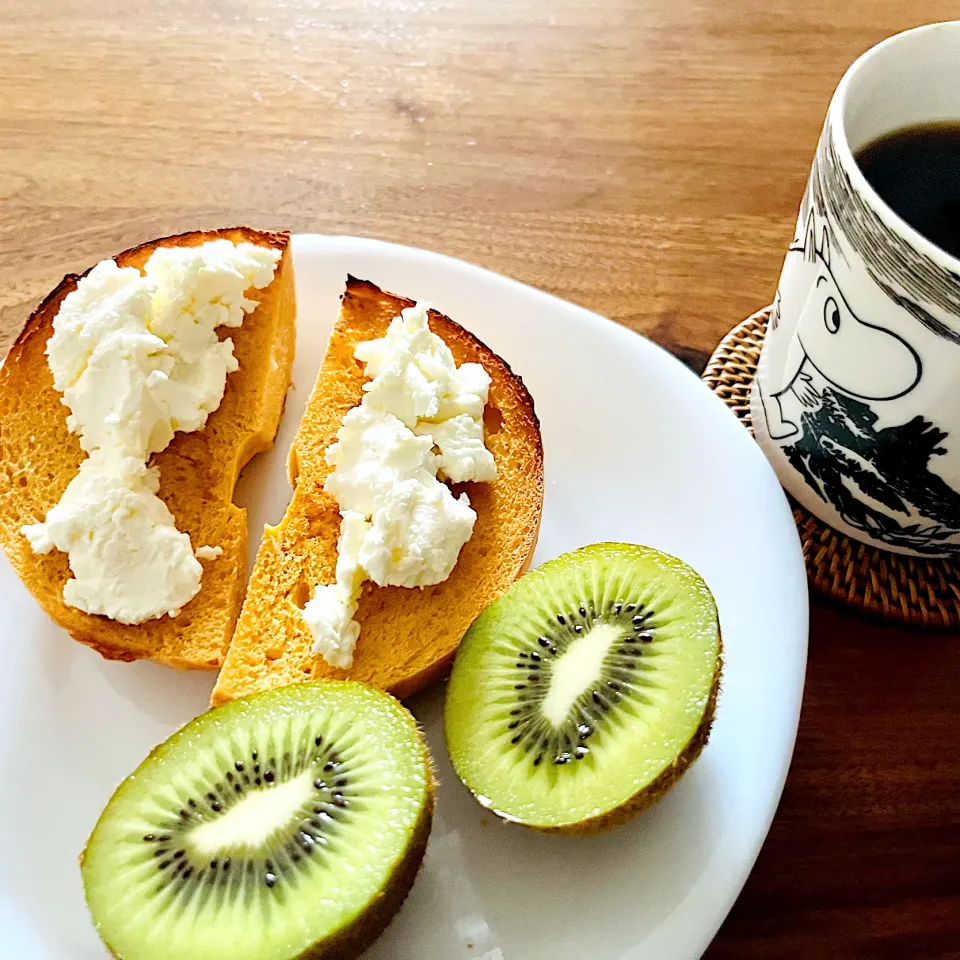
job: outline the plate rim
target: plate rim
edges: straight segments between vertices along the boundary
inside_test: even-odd
[[[298,245],[321,255],[333,246],[356,247],[368,252],[400,255],[470,273],[477,278],[512,287],[517,292],[568,311],[575,310],[580,321],[596,325],[606,335],[631,340],[685,374],[691,390],[701,391],[728,422],[737,427],[736,435],[743,436],[740,448],[759,463],[780,490],[782,512],[788,514],[793,532],[791,552],[794,556],[794,577],[802,589],[801,618],[795,626],[798,660],[789,717],[788,747],[781,757],[776,781],[770,784],[771,790],[762,825],[744,849],[735,880],[728,885],[726,895],[713,904],[710,921],[704,923],[702,936],[689,938],[694,951],[690,954],[691,960],[700,957],[715,937],[746,884],[768,835],[779,805],[794,756],[805,687],[809,640],[809,594],[800,538],[793,521],[789,503],[772,467],[758,446],[726,404],[685,364],[661,345],[623,324],[572,301],[481,265],[442,252],[380,239],[347,234],[327,234],[308,232],[292,234],[295,254]],[[633,951],[643,947],[642,941]]]
[[[478,264],[437,251],[374,238],[343,234],[308,233],[290,233],[294,256],[327,255],[334,252],[411,259],[430,267],[465,272],[485,283],[492,283],[552,309],[560,309],[595,328],[600,335],[631,343],[631,349],[640,349],[683,374],[687,390],[702,392],[703,401],[712,404],[719,415],[736,427],[737,440],[731,442],[731,457],[754,459],[780,487],[772,467],[733,413],[692,370],[662,346],[621,323],[574,302]],[[762,818],[757,817],[754,831],[738,844],[740,854],[720,897],[711,897],[699,905],[699,922],[685,933],[683,948],[692,960],[702,954],[717,933],[743,889],[767,837],[781,799],[794,754],[803,699],[809,637],[809,601],[801,545],[786,496],[780,488],[781,512],[789,516],[795,540],[782,549],[794,553],[793,575],[783,578],[798,587],[799,617],[790,630],[795,667],[792,671],[791,700],[783,715],[789,720],[786,748],[778,755],[776,776],[767,784]],[[639,940],[621,960],[639,960],[647,938],[654,935],[654,930],[638,931]]]

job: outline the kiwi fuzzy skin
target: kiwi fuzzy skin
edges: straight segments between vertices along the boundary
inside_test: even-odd
[[[703,717],[694,734],[675,759],[654,781],[617,807],[603,814],[567,824],[549,825],[531,824],[505,815],[491,807],[491,811],[506,822],[519,825],[539,833],[589,836],[623,825],[662,799],[679,780],[700,754],[708,741],[714,717],[721,679],[723,660],[722,636],[718,628],[718,649],[712,685]]]

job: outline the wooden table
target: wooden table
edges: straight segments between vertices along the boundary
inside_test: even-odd
[[[872,43],[902,28],[959,14],[955,0],[214,0],[99,0],[0,0],[0,346],[7,345],[37,301],[62,275],[144,239],[197,227],[241,222],[293,230],[363,234],[431,248],[476,262],[597,310],[657,340],[698,368],[727,328],[771,299],[828,98],[848,63]],[[708,958],[960,959],[960,638],[881,626],[814,603],[807,693],[792,772],[776,821],[752,876]]]

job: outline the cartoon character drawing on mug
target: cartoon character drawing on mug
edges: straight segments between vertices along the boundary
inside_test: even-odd
[[[820,521],[863,543],[917,556],[960,557],[960,392],[956,386],[960,369],[960,243],[951,232],[955,182],[944,169],[941,187],[931,173],[918,178],[909,198],[893,187],[880,189],[864,164],[868,151],[934,121],[960,124],[960,21],[925,26],[888,39],[859,58],[844,75],[832,99],[803,196],[794,239],[788,249],[750,391],[750,413],[755,436],[789,494]],[[906,213],[922,200],[931,209],[918,219]]]
[[[914,390],[924,373],[920,353],[899,334],[867,319],[848,294],[856,287],[841,255],[835,263],[831,228],[825,218],[819,218],[811,203],[802,234],[788,250],[765,344],[765,377],[757,381],[768,434],[817,498],[835,508],[843,521],[880,542],[924,554],[960,551],[960,495],[929,467],[930,458],[943,454],[948,434],[924,417],[915,416],[904,423],[878,428],[878,414],[870,402],[898,400]],[[781,327],[781,302],[800,307],[793,335]],[[901,303],[905,318],[916,315]]]
[[[817,407],[822,397],[814,382],[813,373],[850,396],[866,400],[896,400],[911,391],[921,379],[922,367],[919,355],[900,335],[862,319],[844,297],[831,268],[831,245],[829,227],[824,223],[818,244],[816,216],[810,209],[803,238],[790,246],[770,318],[771,332],[779,326],[781,299],[794,303],[804,298],[795,334],[783,344],[788,352],[783,364],[772,363],[769,370],[779,381],[769,381],[760,392],[770,438],[781,442],[799,433],[796,412]],[[869,370],[849,360],[857,357],[871,357]]]

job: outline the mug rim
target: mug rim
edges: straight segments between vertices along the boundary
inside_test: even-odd
[[[875,58],[882,56],[899,43],[914,35],[954,30],[960,34],[960,20],[947,20],[919,26],[898,33],[888,37],[863,52],[846,70],[835,91],[827,115],[836,114],[837,122],[831,124],[833,140],[843,166],[851,177],[856,191],[869,197],[871,205],[883,219],[923,255],[942,262],[954,272],[960,274],[960,258],[949,253],[925,236],[902,217],[884,200],[866,178],[857,162],[849,143],[846,125],[849,90],[854,78]],[[960,123],[960,112],[956,120]]]

